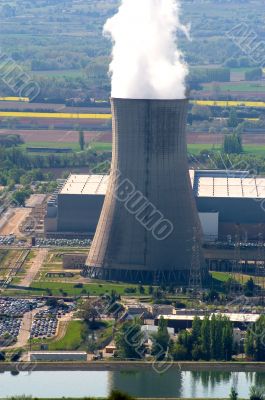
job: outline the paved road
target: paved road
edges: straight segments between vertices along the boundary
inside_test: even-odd
[[[17,286],[25,287],[29,287],[36,277],[44,262],[47,257],[48,253],[48,249],[40,248],[42,249],[39,249],[36,256],[32,261],[30,268],[26,271],[26,275],[23,279]]]

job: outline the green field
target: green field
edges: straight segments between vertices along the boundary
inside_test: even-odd
[[[188,145],[188,152],[192,154],[197,155],[202,151],[205,150],[212,151],[216,151],[220,152],[221,151],[221,147],[220,145],[204,144],[192,144]],[[243,145],[243,149],[245,154],[261,156],[265,156],[265,145]]]
[[[79,349],[82,342],[82,331],[84,328],[84,322],[80,321],[70,321],[67,327],[67,330],[65,336],[61,339],[57,341],[55,341],[49,344],[49,350],[52,351],[69,350],[67,351],[75,350]]]
[[[244,82],[240,83],[235,83],[237,84],[229,83],[218,83],[219,88],[220,86],[221,91],[225,91],[248,92],[254,92],[261,93],[265,92],[265,87],[264,83],[247,82]],[[213,89],[213,85],[211,84],[207,84],[203,85],[203,91],[208,91]]]
[[[20,146],[22,148],[31,147],[35,147],[39,148],[43,147],[50,148],[70,148],[74,151],[80,151],[79,143],[57,142],[29,142]],[[197,155],[203,150],[214,151],[221,151],[221,145],[206,144],[188,144],[188,152],[192,154]],[[257,155],[261,155],[261,156],[265,155],[265,145],[244,145],[244,153],[248,154]],[[90,145],[90,147],[92,150],[100,152],[111,152],[112,148],[112,143],[107,143],[96,142]],[[31,154],[36,154],[35,152]]]
[[[70,148],[74,151],[80,151],[80,147],[78,142],[74,143],[76,142],[27,142],[19,146],[21,148],[26,150],[27,147],[42,148],[54,148],[58,149],[65,148]],[[37,153],[33,153],[31,154],[35,154]]]
[[[34,281],[30,288],[26,290],[19,290],[14,288],[6,290],[6,294],[17,294],[42,295],[46,295],[50,291],[52,295],[59,296],[66,295],[71,296],[90,295],[94,296],[103,295],[107,293],[111,293],[112,290],[116,291],[119,294],[125,296],[143,296],[140,294],[137,286],[130,284],[122,284],[100,283],[92,283],[84,284],[83,287],[74,287],[77,285],[75,283],[53,282],[46,281],[36,282]],[[126,293],[125,288],[135,288],[137,292],[133,293]],[[144,288],[147,294],[147,287]]]

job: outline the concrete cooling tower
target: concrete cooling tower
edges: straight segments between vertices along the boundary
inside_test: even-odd
[[[199,267],[204,275],[204,263],[201,250],[201,229],[189,176],[185,130],[188,100],[139,100],[115,98],[111,99],[113,119],[113,153],[110,180],[101,216],[87,261],[88,272],[90,277],[108,280],[117,280],[131,282],[188,284],[190,280],[190,273],[194,258],[194,247],[198,248]],[[196,236],[197,246],[194,246],[194,232],[199,232]]]

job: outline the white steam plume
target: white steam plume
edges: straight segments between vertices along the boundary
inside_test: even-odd
[[[179,0],[122,0],[118,13],[106,21],[104,33],[112,38],[113,44],[112,61],[110,65],[110,71],[112,78],[112,97],[121,98],[144,99],[185,99],[185,79],[188,73],[188,69],[177,46],[176,35],[177,30],[181,30],[188,36],[188,28],[180,23],[180,7]]]

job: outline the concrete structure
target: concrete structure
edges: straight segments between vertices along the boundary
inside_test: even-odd
[[[263,196],[265,192],[265,178],[250,178],[245,171],[196,171],[190,170],[190,177],[204,236],[204,241],[227,240],[229,236],[233,239],[237,233],[242,241],[257,240],[261,232],[265,239],[265,214],[262,210],[265,206]],[[49,201],[45,219],[45,231],[48,236],[93,236],[95,232],[105,197],[109,177],[101,175],[70,175],[66,182],[60,186],[58,192]]]
[[[108,181],[108,176],[102,175],[70,175],[66,182],[60,185],[57,192],[51,198],[48,203],[47,212],[45,218],[45,230],[46,236],[62,235],[63,237],[68,236],[93,236],[95,232],[104,200]]]
[[[72,254],[63,254],[63,268],[66,269],[79,270],[84,268],[86,260],[86,255],[81,253],[80,254],[74,253]]]
[[[91,277],[107,280],[116,280],[138,282],[187,284],[189,280],[194,240],[198,243],[199,261],[204,276],[204,262],[201,249],[201,227],[189,177],[185,129],[188,100],[148,100],[112,99],[113,131],[113,153],[111,173],[107,192],[99,222],[87,261],[88,271]]]
[[[33,361],[31,362],[38,361],[43,362],[56,361],[60,362],[61,361],[87,361],[87,353],[85,352],[71,351],[73,352],[65,351],[33,351],[29,353],[29,361]]]
[[[234,236],[238,234],[241,240],[256,240],[261,232],[265,239],[265,204],[264,200],[265,196],[265,177],[252,177],[245,171],[196,171],[195,175],[193,188],[196,199],[197,207],[200,213],[218,212],[218,218],[219,224],[218,231],[219,238],[224,238],[228,235]]]

